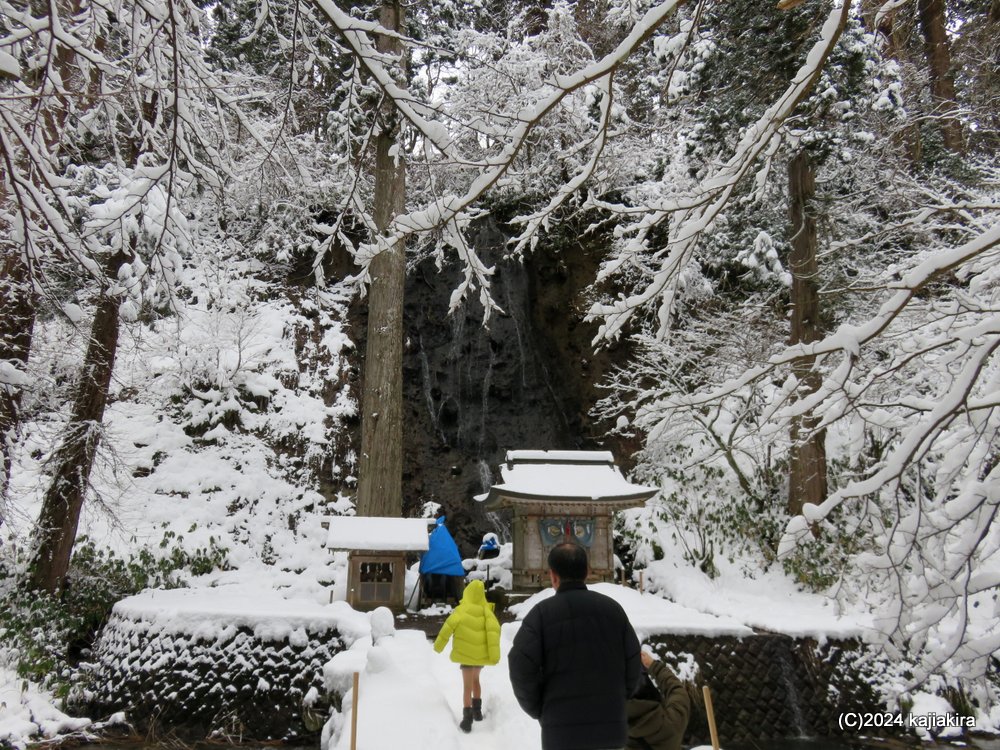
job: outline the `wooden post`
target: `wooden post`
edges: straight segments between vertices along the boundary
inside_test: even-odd
[[[621,570],[621,585],[624,586],[626,585],[626,572],[624,568],[624,566]]]
[[[706,684],[703,688],[703,693],[705,705],[707,722],[708,722],[713,750],[720,750],[719,740],[714,715],[710,689]]]
[[[351,724],[351,739],[350,746],[351,750],[356,750],[357,746],[357,721],[359,705],[359,672],[353,672],[353,698]]]
[[[644,593],[644,570],[640,570],[639,575],[639,589],[640,593]]]

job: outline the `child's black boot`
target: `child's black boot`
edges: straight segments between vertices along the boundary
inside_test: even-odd
[[[472,705],[473,717],[475,721],[483,721],[482,704],[482,699],[476,698],[472,698]]]
[[[473,708],[469,707],[465,707],[463,710],[463,717],[458,727],[464,732],[467,733],[471,732],[473,720]]]

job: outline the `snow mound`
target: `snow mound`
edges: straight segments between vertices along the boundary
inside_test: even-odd
[[[708,614],[674,603],[656,595],[609,583],[588,584],[589,589],[610,597],[619,603],[626,612],[640,640],[656,635],[671,634],[744,637],[753,634],[753,630],[733,617]],[[523,602],[511,606],[509,610],[521,619],[539,602],[553,595],[555,590],[549,588],[537,593]]]
[[[166,633],[183,633],[217,641],[231,637],[240,628],[249,628],[257,638],[268,640],[286,640],[304,632],[324,632],[335,629],[350,641],[368,635],[371,629],[368,616],[353,609],[346,602],[338,601],[325,605],[310,600],[285,598],[280,592],[244,584],[235,584],[226,586],[164,590],[149,590],[118,602],[112,611],[126,621],[131,621],[144,630]]]

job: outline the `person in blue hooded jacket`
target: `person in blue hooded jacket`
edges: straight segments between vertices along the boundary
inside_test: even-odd
[[[484,535],[481,545],[478,552],[478,559],[493,559],[499,556],[500,550],[499,539],[495,533],[490,532]]]
[[[445,524],[446,518],[444,514],[439,514],[436,519],[435,526],[430,535],[428,542],[428,549],[421,558],[419,569],[423,582],[424,591],[433,598],[440,596],[457,599],[461,590],[460,584],[466,573],[458,547]]]

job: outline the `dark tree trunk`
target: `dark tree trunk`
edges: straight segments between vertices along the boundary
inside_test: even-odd
[[[34,555],[30,582],[33,588],[54,592],[61,588],[67,573],[81,513],[102,431],[102,424],[118,345],[120,296],[104,293],[99,300],[92,325],[91,336],[76,392],[70,419],[62,443],[53,456],[54,469],[51,483],[45,495],[35,533]],[[108,266],[109,278],[115,278],[125,256],[118,255]]]
[[[974,109],[979,126],[973,131],[967,133],[966,148],[987,154],[1000,152],[1000,51],[1000,0],[992,0],[986,14],[968,31],[963,27],[962,49],[955,50],[957,56],[964,60],[969,71],[963,75],[964,92]]]
[[[944,0],[918,0],[918,11],[920,28],[923,36],[931,89],[931,98],[935,108],[935,113],[942,118],[940,128],[945,148],[955,152],[961,152],[963,147],[961,123],[956,116],[957,104],[954,80],[951,68],[951,52],[947,32],[945,6]]]
[[[361,515],[398,517],[402,515],[403,430],[402,377],[403,304],[406,261],[404,243],[399,242],[375,256],[369,267],[368,320],[361,416],[362,437],[358,479],[357,513]],[[405,203],[405,167],[401,154],[390,155],[390,149],[397,143],[399,132],[397,113],[387,104],[378,115],[382,126],[376,142],[374,218],[378,231],[384,235],[397,214],[403,211]],[[403,30],[403,8],[398,2],[387,2],[381,9],[380,23],[387,29]],[[402,45],[396,40],[380,36],[378,49],[398,59],[402,54]]]
[[[29,269],[17,248],[4,245],[0,251],[0,323],[0,361],[6,361],[22,368],[27,365],[35,319],[35,298],[30,281]],[[0,525],[4,520],[3,503],[10,477],[13,444],[19,421],[20,389],[15,386],[0,385],[0,469]]]
[[[31,345],[38,299],[32,285],[31,270],[19,248],[6,242],[11,235],[9,226],[0,223],[0,235],[3,239],[0,249],[0,359],[23,365],[27,363]],[[10,464],[12,445],[19,421],[20,391],[0,385],[0,483],[0,525],[3,521],[3,501],[10,476]],[[70,108],[66,93],[54,96],[55,107],[36,100],[33,104],[41,114],[46,150],[53,160],[57,157]],[[74,53],[70,47],[59,45],[51,64],[67,91],[81,84],[79,69],[74,66]],[[81,12],[80,0],[67,0],[59,3],[36,3],[34,13],[51,18],[54,11],[61,17],[71,17]],[[22,171],[27,175],[33,170],[22,152],[15,163],[13,154],[4,154],[3,165],[10,173]],[[52,73],[43,67],[24,71],[23,75],[31,88],[38,89],[41,78]],[[18,201],[18,193],[9,196],[0,191],[0,203],[10,199]],[[88,98],[76,103],[77,110],[88,106],[94,99]],[[97,79],[91,81],[89,93],[97,95]]]
[[[886,14],[882,17],[877,29],[882,36],[884,44],[883,53],[887,57],[899,60],[905,56],[906,40],[905,30],[901,31],[897,22],[897,10]],[[894,136],[892,140],[897,140],[905,149],[911,166],[918,168],[922,162],[923,156],[923,141],[919,125],[912,123],[905,127],[901,133]],[[882,4],[877,2],[871,5],[869,22],[873,24],[875,13]]]
[[[808,154],[803,149],[790,161],[788,169],[790,204],[789,211],[792,235],[789,265],[792,274],[790,344],[808,343],[820,339],[821,331],[818,287],[817,232],[810,205],[815,192],[815,177]],[[820,504],[827,496],[827,475],[825,445],[825,431],[816,429],[820,419],[809,413],[793,419],[790,430],[791,448],[789,463],[788,512],[798,516],[806,503]],[[799,394],[814,392],[820,386],[821,376],[814,368],[815,358],[804,358],[797,361],[793,369],[799,381]]]

